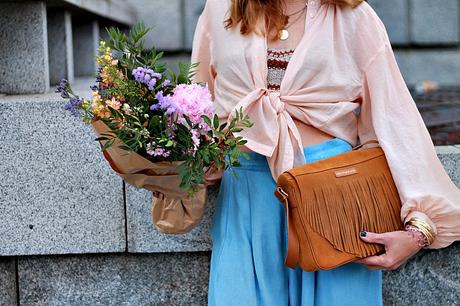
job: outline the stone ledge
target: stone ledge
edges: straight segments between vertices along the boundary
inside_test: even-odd
[[[0,305],[12,305],[10,306],[16,305],[17,300],[16,291],[16,282],[15,263],[15,259],[6,257],[4,258],[0,257]]]
[[[5,96],[0,98],[0,170],[2,176],[0,183],[0,255],[64,254],[73,253],[124,252],[126,245],[122,180],[114,174],[101,155],[99,145],[94,141],[95,135],[90,128],[68,114],[63,109],[64,101],[46,101],[47,95],[15,96]]]
[[[138,254],[111,254],[56,256],[30,256],[18,258],[19,294],[21,305],[114,305],[186,305],[199,306],[206,305],[209,276],[209,252],[196,252],[190,253]],[[456,243],[445,249],[423,251],[410,259],[406,265],[394,271],[384,271],[383,276],[383,293],[384,305],[457,305],[460,298],[460,276],[458,272],[460,259],[460,243]],[[14,259],[0,258],[0,305],[16,305]]]
[[[30,2],[45,2],[48,7],[66,7],[75,8],[86,11],[107,19],[121,23],[125,25],[131,25],[135,23],[137,18],[135,9],[129,1],[117,0],[26,0]],[[16,2],[9,0],[0,0],[0,2]]]
[[[50,306],[67,305],[71,306],[86,305],[161,305],[174,306],[178,305],[197,306],[206,305],[207,296],[209,265],[209,255],[205,253],[184,253],[180,254],[138,254],[134,255],[120,254],[24,257],[18,259],[20,298],[20,305],[46,305]]]
[[[458,242],[447,248],[439,250],[435,250],[423,251],[407,262],[407,265],[397,270],[384,273],[383,289],[385,305],[457,305],[460,300],[460,273],[458,272],[460,267],[460,243]]]

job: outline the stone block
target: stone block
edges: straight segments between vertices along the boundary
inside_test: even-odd
[[[152,194],[145,190],[139,190],[127,184],[126,188],[127,223],[128,233],[128,251],[133,253],[138,252],[144,253],[159,252],[175,252],[198,251],[205,251],[210,250],[211,245],[210,238],[210,227],[217,195],[218,191],[218,186],[209,187],[209,195],[208,199],[207,210],[200,225],[195,228],[189,233],[180,235],[166,234],[157,230],[152,222],[151,213]]]
[[[34,96],[10,96],[0,97],[0,170],[2,177],[0,184],[0,255],[61,254],[70,253],[122,252],[126,246],[122,179],[115,175],[103,158],[91,127],[82,124],[79,119],[72,117],[63,110],[64,101],[56,94]]]
[[[185,11],[185,18],[184,18],[186,26],[185,31],[185,47],[188,51],[192,49],[193,37],[195,31],[196,25],[198,18],[203,10],[205,5],[206,0],[186,0]]]
[[[130,1],[122,0],[100,0],[96,1],[80,0],[60,0],[60,2],[66,5],[71,5],[77,7],[81,10],[95,14],[109,20],[129,26],[136,22],[136,12]]]
[[[436,147],[438,154],[438,156],[446,171],[449,175],[453,182],[460,188],[460,149],[456,148],[453,146],[438,146]]]
[[[15,94],[38,93],[45,93],[49,88],[48,46],[47,37],[47,25],[46,10],[44,2],[36,1],[37,2],[0,3],[0,93]]]
[[[95,58],[98,54],[99,38],[99,26],[97,21],[76,21],[74,17],[73,24],[73,43],[74,65],[74,72],[76,77],[87,76],[94,76],[97,70],[97,66]]]
[[[48,29],[48,40],[50,81],[51,85],[55,85],[59,83],[61,79],[65,78],[72,83],[74,79],[73,47],[72,32],[72,22],[70,13],[62,9],[48,9],[47,13]]]
[[[93,305],[130,305],[141,306],[145,305],[172,306],[180,305],[195,306],[206,306],[209,268],[209,255],[205,253],[162,254],[110,255],[60,256],[50,256],[23,258],[19,258],[19,272],[21,305],[25,306],[40,305],[55,306],[66,305],[70,306]]]
[[[460,273],[458,273],[460,266],[460,243],[458,242],[445,249],[439,250],[422,251],[409,261],[405,266],[394,271],[385,272],[383,282],[384,305],[419,305],[423,306],[434,305],[457,305],[460,300]]]
[[[460,4],[458,0],[410,0],[410,21],[411,27],[410,32],[411,39],[413,43],[430,45],[431,44],[456,44],[460,41],[459,32],[459,16]]]
[[[15,262],[13,258],[4,257],[0,257],[0,305],[9,306],[17,306],[16,285],[16,281]]]
[[[405,45],[410,43],[409,35],[409,11],[408,4],[407,0],[368,0],[369,4],[373,7],[385,25],[390,39],[392,44]]]
[[[437,48],[433,49],[407,50],[395,50],[395,54],[401,71],[405,79],[407,84],[412,86],[424,80],[430,80],[437,81],[439,84],[448,86],[451,85],[458,85],[460,82],[460,49],[444,49]]]
[[[154,46],[159,50],[168,50],[166,51],[181,50],[184,48],[184,36],[185,28],[189,26],[184,23],[183,12],[183,1],[179,0],[171,0],[167,1],[159,0],[131,0],[132,5],[136,8],[139,21],[143,21],[148,26],[153,28],[153,29],[147,38],[146,45],[149,48]]]
[[[162,59],[177,75],[179,72],[179,65],[178,67],[179,62],[186,63],[190,63],[191,59],[190,53],[180,53],[182,54],[174,55],[167,55],[162,58]]]

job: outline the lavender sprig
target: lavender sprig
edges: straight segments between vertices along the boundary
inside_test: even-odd
[[[156,72],[151,69],[146,68],[142,67],[137,67],[139,68],[134,69],[132,73],[136,81],[137,81],[148,86],[149,90],[153,90],[156,84],[157,80],[162,78],[161,74]]]

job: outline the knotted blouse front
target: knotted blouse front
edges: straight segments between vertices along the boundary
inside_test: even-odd
[[[336,137],[346,140],[353,146],[370,139],[377,139],[384,152],[401,199],[402,208],[401,215],[402,220],[416,214],[425,218],[432,224],[438,235],[431,248],[445,247],[460,237],[460,190],[450,179],[439,159],[428,131],[400,72],[384,24],[366,1],[355,8],[338,6],[315,0],[309,0],[305,23],[305,32],[290,59],[278,91],[268,91],[267,86],[267,37],[254,34],[241,36],[239,26],[226,30],[223,23],[227,16],[230,0],[208,0],[198,21],[193,41],[192,62],[200,62],[199,69],[193,80],[207,83],[213,94],[215,111],[221,122],[231,119],[235,109],[242,109],[254,123],[253,127],[240,133],[249,142],[245,145],[252,150],[266,156],[274,179],[284,171],[305,163],[302,141],[293,119],[298,119]]]

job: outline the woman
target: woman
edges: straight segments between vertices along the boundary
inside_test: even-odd
[[[250,160],[242,160],[237,179],[226,171],[223,176],[212,226],[212,252],[209,288],[209,305],[262,305],[382,305],[381,270],[397,268],[422,248],[443,248],[460,238],[460,191],[449,178],[438,158],[429,134],[400,73],[384,26],[372,8],[365,2],[350,0],[336,1],[300,0],[208,0],[198,22],[193,43],[192,61],[201,63],[194,80],[207,83],[213,94],[215,111],[222,122],[231,118],[234,110],[242,108],[255,125],[240,134],[248,141],[244,149],[250,152]],[[283,265],[286,252],[286,222],[283,208],[273,194],[276,178],[284,171],[296,166],[346,152],[360,142],[377,138],[385,154],[400,195],[402,205],[401,218],[407,223],[417,216],[425,226],[409,225],[407,230],[380,234],[362,232],[363,241],[384,244],[386,251],[384,255],[370,257],[327,271],[311,272],[289,269]]]

